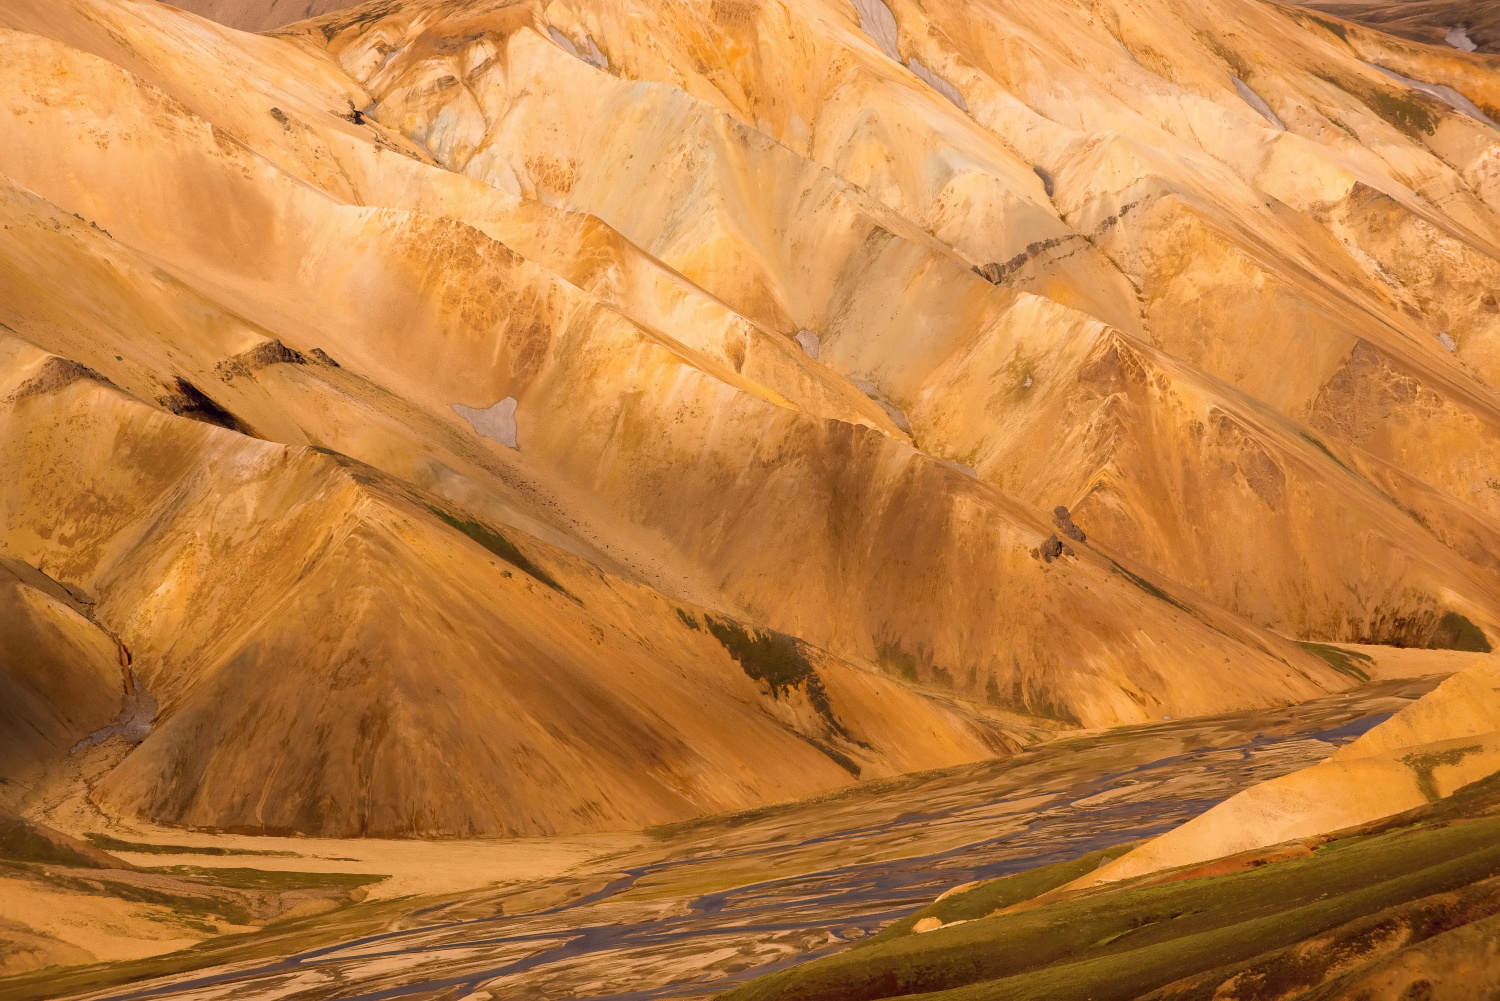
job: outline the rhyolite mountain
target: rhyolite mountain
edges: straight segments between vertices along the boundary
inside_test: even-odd
[[[1500,87],[1496,57],[1395,38],[1324,15],[1253,0],[964,0],[374,2],[353,6],[204,3],[201,12],[272,33],[253,35],[149,0],[5,0],[0,13],[0,687],[7,719],[0,804],[18,809],[77,777],[78,756],[121,744],[88,793],[105,814],[227,831],[452,836],[635,828],[1008,753],[1050,733],[1302,701],[1358,684],[1360,672],[1298,640],[1485,649],[1500,630]]]

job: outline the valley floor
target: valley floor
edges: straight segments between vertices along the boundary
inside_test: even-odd
[[[870,784],[834,796],[636,834],[583,838],[441,843],[221,837],[177,831],[77,832],[141,869],[242,880],[247,869],[295,880],[390,874],[335,911],[290,917],[253,931],[214,937],[186,950],[130,961],[43,970],[0,980],[0,998],[229,999],[596,999],[706,998],[728,986],[865,938],[954,885],[1020,871],[1163,832],[1247,786],[1317,761],[1437,685],[1443,675],[1403,676],[1446,667],[1441,655],[1399,651],[1381,658],[1372,683],[1340,696],[1279,709],[1155,724],[1065,738],[999,761]],[[54,867],[31,866],[23,876],[39,884],[64,882]],[[95,874],[93,891],[72,880],[74,892],[108,892],[108,874]]]

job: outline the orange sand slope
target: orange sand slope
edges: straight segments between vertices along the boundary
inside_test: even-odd
[[[1481,119],[1500,99],[1490,57],[1430,49],[1246,0],[1094,5],[979,0],[930,10],[915,3],[375,3],[256,36],[144,0],[13,0],[0,20],[0,459],[12,473],[0,486],[0,611],[37,638],[0,678],[44,725],[0,760],[6,804],[41,812],[78,785],[78,761],[100,761],[88,801],[107,815],[244,832],[464,836],[620,830],[822,792],[872,777],[980,760],[1056,732],[1302,701],[1358,682],[1359,662],[1287,638],[1482,650],[1500,628],[1500,305],[1500,133]],[[1464,95],[1457,110],[1371,65]],[[80,680],[60,687],[46,665],[66,660]]]

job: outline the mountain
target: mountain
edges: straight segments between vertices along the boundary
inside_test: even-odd
[[[255,36],[146,0],[13,0],[0,14],[0,419],[0,552],[16,570],[4,614],[38,635],[0,680],[46,728],[0,760],[7,806],[38,809],[75,784],[78,756],[113,750],[88,795],[107,814],[218,830],[336,835],[518,835],[642,827],[1005,754],[1054,732],[1297,702],[1356,684],[1361,673],[1313,640],[1486,650],[1500,629],[1500,349],[1497,88],[1492,56],[1439,50],[1251,0],[1088,5],[981,0],[933,11],[912,2],[372,2]],[[250,5],[203,9],[254,28],[286,13]],[[51,662],[67,662],[78,683],[40,684]]]

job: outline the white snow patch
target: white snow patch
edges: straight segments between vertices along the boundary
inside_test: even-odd
[[[1449,333],[1445,332],[1441,332],[1435,337],[1445,349],[1451,353],[1456,353],[1457,347],[1456,343]]]
[[[1025,378],[1023,385],[1024,388],[1030,388],[1033,384],[1033,379],[1029,373]]]
[[[1286,126],[1273,111],[1265,100],[1253,90],[1238,76],[1232,77],[1236,90],[1241,98],[1279,131],[1285,131]]]
[[[795,335],[795,339],[806,355],[815,360],[819,359],[819,349],[820,341],[818,336],[813,331],[802,329]]]
[[[1500,126],[1486,115],[1470,100],[1459,92],[1449,86],[1431,84],[1413,79],[1372,63],[1365,63],[1381,73],[1470,117],[1500,130]]]
[[[508,397],[486,409],[475,409],[459,404],[452,404],[452,409],[466,420],[478,434],[513,449],[518,449],[517,436],[516,410],[518,401],[513,397]]]
[[[580,49],[570,38],[555,27],[548,25],[548,33],[557,44],[571,55],[601,70],[606,70],[610,67],[608,60],[598,47],[591,35],[585,35],[586,48]]]
[[[1452,47],[1461,51],[1470,52],[1476,51],[1477,45],[1469,37],[1465,26],[1460,25],[1449,30],[1445,36],[1444,41]]]
[[[899,63],[900,58],[897,46],[897,23],[892,13],[882,0],[852,0],[860,21],[860,26],[871,39],[875,41],[886,54]]]
[[[910,70],[944,96],[957,107],[966,112],[969,110],[963,97],[956,87],[930,70],[915,58],[910,57],[907,64]]]

